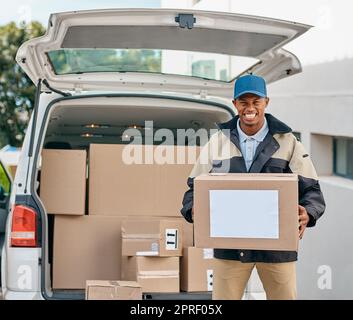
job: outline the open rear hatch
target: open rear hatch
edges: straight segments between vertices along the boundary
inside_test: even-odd
[[[21,46],[17,54],[16,60],[34,83],[46,79],[51,87],[63,90],[113,90],[134,91],[139,90],[175,92],[210,95],[230,98],[235,78],[246,72],[253,72],[266,78],[269,83],[302,71],[300,62],[294,55],[282,48],[286,44],[307,31],[311,26],[286,21],[229,13],[171,9],[111,9],[105,10],[79,11],[51,14],[47,31],[44,36],[28,41]]]

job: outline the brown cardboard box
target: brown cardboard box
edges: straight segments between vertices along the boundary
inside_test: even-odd
[[[86,151],[82,150],[48,150],[44,149],[42,153],[42,163],[40,189],[40,197],[45,206],[47,213],[52,214],[83,215],[85,214],[86,180]]]
[[[213,249],[206,249],[193,247],[183,248],[183,255],[181,258],[181,267],[180,271],[181,289],[182,291],[193,292],[199,292],[212,291],[213,287],[213,272],[214,266]]]
[[[85,286],[85,281],[91,279],[109,280],[114,279],[120,279],[121,255],[121,225],[122,221],[128,219],[157,220],[161,217],[96,216],[92,215],[80,216],[73,216],[55,215],[54,237],[53,278],[53,288],[60,289],[83,289]],[[187,246],[191,245],[193,234],[192,224],[188,223],[182,218],[176,218],[166,217],[167,220],[179,220],[186,228],[184,234]]]
[[[121,255],[121,222],[126,217],[92,216],[87,215],[78,217],[72,216],[55,215],[54,238],[53,267],[53,288],[58,289],[84,289],[87,280],[94,279],[107,280],[116,279],[120,279]]]
[[[179,257],[153,257],[136,256],[132,257],[122,257],[122,272],[121,277],[123,280],[136,281],[142,286],[142,292],[145,293],[157,293],[155,292],[171,293],[180,291],[179,274]]]
[[[182,256],[183,240],[183,222],[179,219],[168,219],[170,220],[162,219],[155,220],[147,219],[131,219],[123,220],[122,227],[122,256],[146,255],[149,256],[153,255],[158,256]]]
[[[182,222],[182,231],[183,229],[182,235],[183,237],[182,242],[182,246],[185,247],[190,247],[194,246],[194,227],[193,223],[190,223],[186,221],[184,217],[182,217],[181,213],[179,217],[172,217],[152,216],[137,216],[133,215],[128,217],[130,219],[138,219],[144,221],[158,220],[162,219],[170,221],[175,221],[177,220]]]
[[[297,175],[291,174],[210,174],[196,177],[194,186],[195,198],[195,213],[194,218],[195,246],[207,248],[224,248],[270,250],[284,250],[297,251],[298,245],[298,180]]]
[[[89,214],[94,215],[134,215],[157,216],[170,216],[179,217],[182,200],[184,194],[187,189],[187,178],[192,170],[193,164],[159,164],[152,161],[153,164],[125,164],[122,156],[127,154],[125,147],[129,148],[132,146],[121,145],[91,144],[89,154]],[[176,151],[186,147],[164,146],[168,150],[177,153]],[[141,147],[140,145],[142,151],[150,149],[152,156],[157,147],[153,146]],[[193,149],[198,153],[199,147],[188,147]]]
[[[133,281],[110,281],[94,280],[86,281],[86,300],[142,300],[142,291],[141,287],[137,282]]]

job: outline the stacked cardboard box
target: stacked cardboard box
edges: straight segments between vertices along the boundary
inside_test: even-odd
[[[42,163],[40,189],[40,196],[46,209],[47,213],[52,214],[79,215],[85,215],[86,187],[86,150],[48,150],[44,149],[42,153]]]
[[[127,256],[122,258],[122,271],[121,276],[123,280],[137,281],[142,287],[142,293],[175,293],[180,291],[179,262],[179,257],[160,257],[138,256],[133,256],[129,257]]]
[[[159,152],[157,146],[137,146],[136,159],[130,156],[129,148],[134,147],[129,145],[119,145],[91,144],[89,154],[89,215],[148,216],[169,216],[176,217],[180,216],[181,201],[187,188],[186,182],[194,164],[160,164],[152,162],[159,159],[148,159]],[[166,154],[172,154],[175,161],[182,150],[184,154],[185,147],[165,146]],[[200,149],[196,147],[190,147],[186,150],[192,150],[197,155]],[[142,154],[142,158],[138,156],[138,154]]]
[[[128,219],[123,221],[122,226],[122,256],[130,256],[141,255],[166,257],[169,256],[182,256],[183,231],[182,227],[183,225],[181,220],[173,219],[160,219],[156,220],[136,219]]]
[[[84,289],[86,284],[86,280],[120,280],[121,265],[121,224],[124,217],[100,217],[87,215],[78,217],[59,215],[55,216],[54,242],[53,273],[53,289]]]
[[[179,258],[182,254],[183,233],[181,220],[171,219],[143,220],[129,219],[122,222],[122,254],[124,257],[122,261],[122,280],[132,280],[136,281],[142,285],[142,291],[146,293],[159,292],[179,292]]]
[[[124,221],[131,219],[136,221],[136,217],[126,216],[99,216],[91,215],[77,216],[55,215],[54,240],[53,275],[53,288],[58,289],[85,289],[85,280],[121,280],[122,239],[121,228]],[[139,221],[142,225],[151,221],[155,221],[158,226],[160,217],[141,217]],[[182,218],[173,218],[169,217],[162,220],[168,220],[175,221],[177,226],[182,229],[185,223]],[[182,242],[178,241],[178,248],[182,248]]]
[[[188,247],[183,249],[183,255],[181,259],[181,267],[180,271],[181,281],[181,290],[188,292],[204,292],[213,290],[213,275],[214,265],[215,261],[213,255],[213,249],[209,249],[192,247]]]
[[[86,178],[86,151],[70,150],[44,150],[42,154],[43,160],[41,188],[41,197],[48,212],[55,213],[53,265],[53,289],[83,289],[86,285],[86,280],[116,280],[121,279],[122,242],[121,227],[123,220],[136,219],[146,226],[152,221],[156,221],[156,225],[170,221],[176,223],[178,230],[184,230],[184,234],[179,234],[178,251],[180,252],[172,255],[181,256],[182,241],[185,246],[194,246],[193,225],[186,222],[180,215],[180,211],[182,197],[187,188],[186,181],[193,165],[154,164],[148,165],[127,165],[121,160],[124,149],[121,145],[91,145],[89,155],[89,214],[85,216]],[[176,153],[176,147],[171,147],[166,148]],[[174,257],[169,261],[179,260]],[[54,201],[55,207],[50,205]],[[176,291],[174,284],[172,291]],[[179,270],[174,267],[170,270]],[[140,266],[136,265],[142,273]],[[74,186],[67,189],[68,185]]]

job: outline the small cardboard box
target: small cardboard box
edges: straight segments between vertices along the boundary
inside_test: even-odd
[[[181,268],[180,270],[181,288],[182,291],[191,292],[204,292],[213,290],[213,276],[214,264],[213,249],[199,248],[193,247],[183,248],[183,255],[181,258]]]
[[[160,219],[156,220],[146,219],[131,219],[123,220],[122,227],[122,256],[129,256],[141,255],[150,256],[182,256],[183,240],[183,221],[180,219]]]
[[[121,275],[123,280],[136,281],[142,286],[142,293],[175,293],[180,291],[179,262],[179,257],[155,257],[135,256],[133,257],[122,257],[122,273]]]
[[[52,214],[77,215],[85,215],[86,185],[86,150],[65,150],[43,149],[42,154],[41,180],[40,185],[40,197],[43,202],[46,209],[47,213]]]
[[[142,300],[142,291],[141,286],[137,282],[133,281],[113,281],[91,280],[87,280],[86,283],[86,300]]]
[[[298,177],[294,174],[234,174],[213,174],[203,175],[195,178],[194,193],[195,197],[194,210],[194,224],[195,246],[203,248],[248,249],[263,250],[279,250],[298,251]]]

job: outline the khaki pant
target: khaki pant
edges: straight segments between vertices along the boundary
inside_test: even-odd
[[[258,273],[263,285],[268,300],[296,300],[296,266],[295,262],[279,263],[244,263],[234,260],[215,259],[215,263],[213,285],[213,293],[212,298],[218,300],[240,300],[242,297],[247,283],[254,267],[256,266]]]

